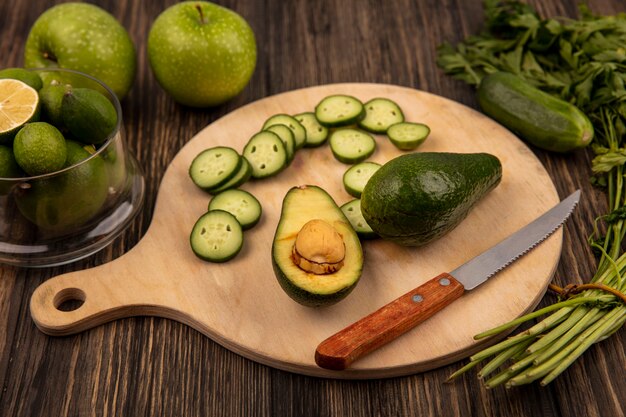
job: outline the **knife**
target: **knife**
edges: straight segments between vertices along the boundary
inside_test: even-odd
[[[343,370],[356,360],[389,342],[413,328],[456,300],[467,291],[473,290],[546,239],[564,223],[573,211],[580,198],[580,190],[577,190],[550,210],[499,243],[449,273],[443,273],[412,290],[367,316],[352,324],[320,343],[315,352],[315,360],[319,367],[334,370]]]

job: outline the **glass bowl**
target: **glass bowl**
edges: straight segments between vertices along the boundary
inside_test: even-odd
[[[121,106],[115,94],[105,85],[93,77],[76,71],[60,69],[32,69],[41,76],[45,85],[53,80],[76,87],[86,87],[100,91],[111,101],[117,113],[117,125],[105,141],[91,150],[91,155],[74,165],[53,173],[31,177],[0,178],[0,263],[24,267],[39,267],[65,264],[84,258],[102,249],[114,240],[129,224],[138,213],[143,203],[145,189],[143,173],[136,160],[127,148],[123,129]]]

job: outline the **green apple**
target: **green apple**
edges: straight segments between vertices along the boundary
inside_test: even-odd
[[[196,107],[206,107],[220,104],[239,94],[248,83],[255,69],[257,52],[255,37],[251,28],[241,16],[231,10],[206,1],[185,1],[169,7],[160,14],[152,25],[148,38],[148,58],[155,77],[164,90],[178,102],[185,105]]]
[[[99,7],[85,3],[65,3],[49,8],[36,20],[31,29],[25,45],[24,64],[26,68],[39,68],[58,67],[80,71],[99,79],[112,89],[120,99],[124,97],[131,87],[135,77],[136,65],[136,55],[133,43],[126,30],[111,14]]]

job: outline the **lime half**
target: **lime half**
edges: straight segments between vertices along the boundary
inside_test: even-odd
[[[37,118],[39,109],[39,97],[37,91],[25,83],[21,81],[13,79],[0,79],[0,144],[6,144],[10,142],[18,131],[24,124]]]

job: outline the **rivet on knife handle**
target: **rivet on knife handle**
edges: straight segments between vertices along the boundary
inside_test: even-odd
[[[384,306],[378,310],[349,326],[325,340],[317,348],[315,354],[315,360],[319,367],[335,370],[342,370],[348,367],[352,362],[391,341],[411,329],[460,297],[464,292],[464,286],[449,274],[443,273]]]

